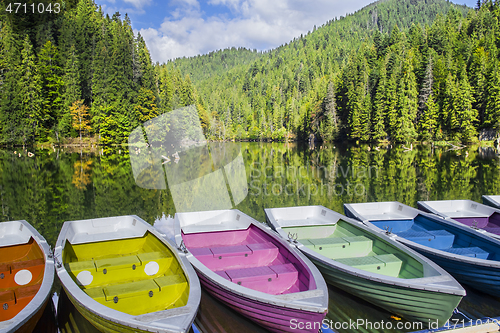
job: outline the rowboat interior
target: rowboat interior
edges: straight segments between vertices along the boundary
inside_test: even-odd
[[[182,234],[185,245],[194,256],[203,264],[217,274],[225,279],[242,286],[258,291],[273,295],[286,294],[310,290],[316,288],[314,280],[303,265],[280,243],[252,224],[246,229],[211,232],[203,232]]]
[[[180,265],[168,247],[163,244],[159,239],[148,231],[142,237],[77,244],[72,244],[67,240],[63,252],[63,262],[70,275],[85,293],[96,301],[115,310],[132,315],[138,315],[185,306],[188,302],[189,292],[189,284]]]
[[[282,227],[284,231],[308,248],[328,258],[349,266],[362,270],[387,276],[409,279],[424,277],[423,265],[419,262],[396,247],[390,244],[368,234],[364,231],[345,221],[339,220],[334,224],[316,217],[310,217],[306,220],[311,224],[307,226],[291,227]],[[289,224],[289,221],[280,220],[280,223]]]
[[[478,204],[481,208],[481,205],[468,200],[456,200],[452,201],[431,201],[425,202],[428,206],[437,210],[442,214],[451,218],[463,224],[495,234],[500,235],[500,214],[496,212],[491,213],[492,209],[482,209],[478,208]]]
[[[5,321],[13,318],[31,302],[41,287],[44,275],[45,263],[44,255],[42,250],[32,236],[27,243],[0,247],[0,304],[2,304],[2,309],[0,312],[0,321]]]
[[[393,219],[387,219],[388,214],[381,220],[374,218],[369,221],[377,227],[419,244],[454,254],[481,259],[496,260],[500,260],[500,252],[497,246],[484,241],[484,239],[477,237],[471,237],[470,233],[453,226],[448,226],[445,231],[443,225],[425,216],[419,214],[412,218],[402,215],[398,217],[396,212],[391,212]]]

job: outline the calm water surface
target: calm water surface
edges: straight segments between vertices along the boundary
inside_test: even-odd
[[[343,213],[343,203],[379,201],[399,201],[412,206],[419,200],[468,199],[480,201],[483,194],[500,194],[500,163],[496,152],[489,148],[472,147],[460,150],[451,150],[447,147],[416,146],[411,149],[401,146],[390,148],[371,146],[335,146],[331,144],[316,146],[280,143],[242,143],[240,147],[246,176],[246,195],[237,200],[233,195],[232,202],[236,208],[260,221],[264,221],[264,208],[306,205],[321,205]],[[0,212],[2,221],[24,219],[34,225],[51,245],[55,244],[60,229],[64,221],[132,214],[137,215],[152,224],[161,217],[175,214],[176,192],[171,190],[167,185],[165,189],[150,189],[137,182],[132,167],[136,157],[146,153],[119,147],[87,152],[72,152],[56,149],[33,151],[34,157],[28,157],[26,151],[0,149]],[[260,328],[213,299],[209,295],[203,294],[201,309],[196,322],[202,332],[264,332]],[[391,314],[377,308],[342,291],[332,287],[330,293],[329,319],[338,322],[361,318],[374,322],[384,320],[396,323],[399,318],[391,318]],[[461,303],[460,310],[471,319],[500,316],[500,300],[468,290],[468,295]],[[74,331],[71,327],[88,327],[77,314],[65,315],[68,332]],[[453,318],[464,319],[460,314]]]

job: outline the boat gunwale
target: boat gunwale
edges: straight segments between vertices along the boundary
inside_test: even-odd
[[[454,261],[487,267],[500,268],[500,261],[494,260],[475,258],[459,255],[422,245],[399,236],[396,234],[392,234],[395,239],[408,246],[415,247],[421,249],[422,251],[435,254],[441,257],[447,258]],[[452,228],[457,228],[478,237],[487,242],[491,242],[498,247],[500,252],[500,239],[493,238],[488,236],[483,233],[462,224],[459,224],[430,213],[425,212],[399,202],[379,202],[380,204],[395,203],[402,205],[406,208],[432,220],[438,220],[434,222],[444,224]],[[385,231],[379,228],[372,223],[370,219],[367,218],[355,211],[348,210],[364,224],[376,231],[380,233],[385,233]],[[348,209],[354,204],[344,204],[344,209]]]
[[[451,221],[460,225],[464,225],[468,227],[473,230],[480,232],[490,237],[500,239],[500,235],[489,232],[481,228],[477,228],[472,226],[468,226],[445,213],[439,211],[429,204],[430,203],[442,201],[448,202],[459,201],[478,205],[483,209],[487,209],[493,212],[488,216],[491,217],[495,213],[500,214],[500,209],[481,203],[476,202],[472,200],[464,199],[459,200],[445,200],[423,201],[418,201],[417,204],[421,211],[420,207],[424,207],[426,212],[439,216],[447,220]],[[469,216],[463,216],[466,218]]]
[[[385,232],[380,233],[371,229],[362,222],[348,217],[320,205],[315,206],[300,206],[300,208],[315,208],[320,207],[333,213],[333,215],[344,221],[362,229],[373,236],[394,246],[403,252],[405,252],[414,259],[423,265],[423,269],[427,265],[439,273],[437,276],[407,279],[397,277],[393,277],[377,273],[373,273],[338,262],[323,255],[307,247],[298,241],[294,241],[296,247],[310,256],[322,262],[325,266],[342,271],[342,272],[372,281],[406,288],[443,293],[454,295],[465,296],[466,292],[456,280],[456,279],[437,264],[402,243],[397,241],[392,237],[385,234]],[[272,215],[272,210],[277,209],[287,209],[285,208],[269,208],[265,210],[268,221],[273,227],[277,225],[275,229],[284,239],[287,236],[282,228]],[[456,287],[452,287],[446,288],[443,284],[441,288],[433,286],[429,286],[429,284],[442,283],[453,283]],[[447,276],[449,280],[425,282],[424,279],[438,278]],[[338,223],[338,219],[337,222],[320,224],[308,224],[302,226],[334,225]],[[424,281],[424,283],[419,283],[419,280]]]
[[[77,302],[76,307],[80,306],[97,316],[101,317],[107,321],[115,323],[135,329],[146,331],[154,330],[160,332],[188,332],[195,318],[201,299],[201,289],[199,280],[196,273],[187,260],[185,253],[178,249],[172,241],[168,239],[151,225],[136,215],[127,215],[114,218],[133,218],[146,227],[145,235],[148,231],[152,234],[161,242],[166,245],[176,258],[189,284],[189,293],[186,305],[179,307],[147,313],[140,315],[131,315],[108,307],[96,301],[83,291],[71,277],[62,262],[62,252],[67,240],[67,232],[73,222],[83,222],[88,220],[69,221],[65,222],[59,235],[54,253],[56,258],[60,258],[56,270],[62,284],[69,296]],[[159,315],[165,313],[161,318],[150,321],[140,321],[141,317]],[[180,309],[189,309],[187,313],[175,314]],[[174,319],[175,323],[171,324],[164,321]],[[168,312],[173,312],[173,315],[169,315]],[[124,237],[123,239],[128,239],[132,237]],[[108,219],[103,217],[101,220]]]
[[[482,195],[483,204],[488,205],[486,206],[492,207],[498,209],[500,209],[500,195]]]
[[[222,288],[238,295],[264,303],[286,308],[300,310],[317,313],[326,313],[328,310],[328,289],[323,277],[315,265],[311,262],[302,253],[285,241],[280,238],[271,228],[243,213],[239,210],[238,213],[250,219],[250,225],[254,225],[285,247],[292,255],[294,255],[309,272],[316,285],[316,289],[310,289],[306,291],[287,294],[285,295],[299,295],[302,293],[309,293],[313,292],[313,296],[291,301],[280,299],[280,295],[273,295],[251,289],[237,284],[225,279],[211,270],[203,264],[187,249],[188,252],[187,257],[196,270],[206,278]],[[180,247],[183,241],[181,236],[181,230],[179,218],[179,214],[191,214],[189,213],[176,213],[174,219],[174,230],[176,237],[176,242]],[[223,210],[219,212],[227,212],[227,210]],[[322,300],[315,300],[319,298]]]
[[[51,249],[49,245],[43,236],[29,223],[25,220],[18,220],[14,221],[1,222],[3,223],[16,222],[20,223],[31,232],[31,236],[40,248],[43,254],[45,263],[44,264],[44,274],[40,288],[30,302],[14,317],[8,320],[0,322],[0,333],[9,332],[14,332],[20,328],[42,309],[50,298],[50,296],[55,275],[55,267]]]

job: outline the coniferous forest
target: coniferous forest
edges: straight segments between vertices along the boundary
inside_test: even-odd
[[[60,3],[60,12],[16,14],[5,10],[11,2],[4,0],[0,21],[0,145],[26,145],[49,142],[62,143],[71,138],[91,138],[103,145],[124,143],[133,129],[145,121],[185,105],[196,105],[206,137],[213,140],[275,140],[317,138],[324,140],[346,140],[364,142],[389,141],[393,142],[438,141],[446,140],[468,142],[476,141],[481,130],[500,128],[500,1],[482,0],[474,9],[455,5],[443,0],[381,0],[345,17],[335,18],[281,46],[266,52],[237,48],[215,51],[205,55],[153,64],[144,39],[133,32],[128,16],[117,13],[109,17],[91,0],[70,0],[38,3]]]

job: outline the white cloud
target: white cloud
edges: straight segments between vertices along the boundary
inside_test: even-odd
[[[122,0],[126,3],[128,3],[132,5],[137,9],[140,10],[149,5],[150,5],[151,1],[152,0]]]
[[[373,1],[367,0],[313,0],[209,0],[208,6],[225,6],[234,14],[229,18],[224,15],[207,17],[201,10],[197,0],[174,0],[169,4],[174,7],[159,29],[148,28],[140,30],[149,48],[154,61],[164,62],[170,59],[185,56],[191,56],[229,47],[243,47],[262,50],[276,47],[312,30],[314,25],[318,26],[336,17],[358,10]]]

